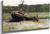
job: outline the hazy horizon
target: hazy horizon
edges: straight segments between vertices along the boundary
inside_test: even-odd
[[[6,6],[18,6],[20,3],[21,5],[21,3],[23,0],[3,0],[3,5]],[[39,1],[35,0],[30,0],[32,1],[28,0],[27,1],[25,0],[24,1],[24,4],[31,5],[43,4],[50,4],[48,3],[50,2],[45,0],[45,3],[44,0],[42,1],[43,0]]]

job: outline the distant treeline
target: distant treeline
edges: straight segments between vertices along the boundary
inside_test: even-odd
[[[11,13],[13,11],[19,11],[17,10],[21,9],[21,6],[22,8],[22,10],[26,12],[49,12],[49,4],[44,4],[40,5],[42,4],[36,5],[26,5],[25,3],[22,7],[20,3],[20,5],[18,6],[3,6],[3,14],[4,12],[7,13]]]

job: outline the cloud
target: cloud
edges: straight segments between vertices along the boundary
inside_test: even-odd
[[[49,0],[24,0],[24,2],[24,4],[32,5],[39,4],[49,4],[50,3]],[[6,6],[8,5],[13,6],[17,6],[22,3],[20,2],[23,1],[23,0],[22,0],[3,0],[3,5]]]

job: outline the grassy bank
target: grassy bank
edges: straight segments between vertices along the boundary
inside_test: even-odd
[[[50,12],[34,12],[32,13],[27,13],[26,17],[33,17],[37,15],[37,13],[39,18],[43,18],[50,17],[50,15],[49,17]],[[12,19],[11,14],[12,13],[3,13],[3,21],[4,21]]]
[[[9,13],[3,13],[3,21],[4,21],[12,19],[11,14]]]
[[[49,14],[50,12],[32,12],[34,13],[29,13],[28,12],[27,17],[33,17],[37,15],[38,14],[39,19],[41,16],[41,18],[45,17],[43,18],[48,17],[50,17]]]

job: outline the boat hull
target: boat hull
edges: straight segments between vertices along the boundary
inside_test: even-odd
[[[25,18],[26,17],[21,17],[14,15],[16,14],[11,14],[12,18],[16,20],[24,20]]]

